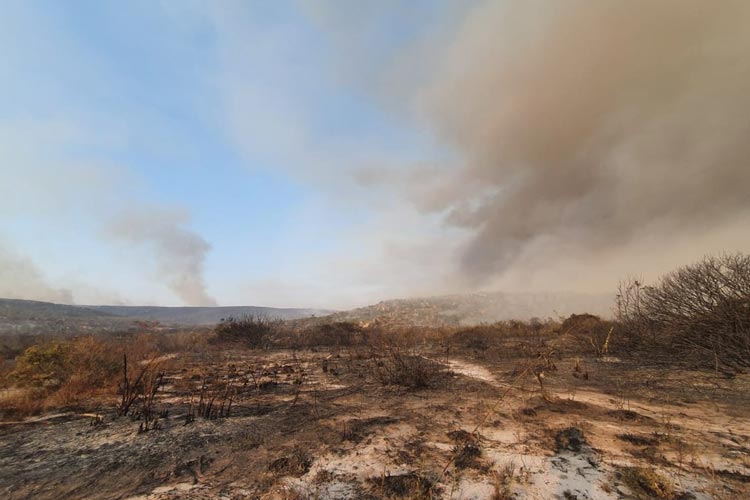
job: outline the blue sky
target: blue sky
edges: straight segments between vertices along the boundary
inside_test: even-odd
[[[0,241],[8,253],[34,267],[46,286],[28,292],[29,298],[55,297],[60,288],[72,293],[73,301],[178,304],[187,301],[167,285],[152,248],[147,238],[124,243],[108,235],[109,220],[143,205],[157,218],[177,211],[184,215],[179,226],[205,241],[211,249],[198,257],[207,296],[220,304],[315,305],[334,307],[359,303],[388,294],[389,285],[376,279],[354,281],[342,260],[378,258],[377,251],[355,234],[378,216],[352,179],[354,170],[381,162],[422,162],[446,153],[404,113],[384,105],[371,76],[387,69],[393,56],[430,24],[414,22],[416,15],[426,19],[440,11],[434,2],[417,2],[405,9],[367,7],[373,15],[356,32],[358,47],[341,44],[353,14],[329,4],[286,2],[5,2],[0,23],[0,126],[16,137],[5,136],[2,163],[5,201],[0,214]]]
[[[621,277],[636,274],[648,279],[707,254],[750,249],[746,125],[750,68],[749,3],[732,1],[720,10],[701,0],[610,2],[579,0],[562,3],[519,0],[311,1],[17,1],[4,1],[0,13],[0,296],[81,303],[266,305],[347,308],[394,297],[496,289],[532,291],[612,291]]]

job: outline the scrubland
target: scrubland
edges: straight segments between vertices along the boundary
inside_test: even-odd
[[[622,283],[613,321],[582,313],[567,318],[444,327],[392,325],[385,321],[337,322],[322,318],[281,322],[258,318],[229,318],[212,329],[53,339],[30,347],[2,367],[0,442],[0,494],[5,498],[129,498],[133,499],[224,498],[300,499],[369,498],[708,499],[750,496],[750,376],[746,372],[748,303],[741,293],[744,259],[735,255],[678,270],[650,289],[633,280]],[[727,281],[717,288],[703,282],[704,289],[720,292],[715,307],[689,311],[685,303],[667,313],[666,305],[689,292],[677,285],[695,283],[698,275]],[[678,291],[665,302],[656,301],[670,290]]]

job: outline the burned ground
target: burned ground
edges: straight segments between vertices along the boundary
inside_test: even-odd
[[[176,353],[155,396],[154,411],[159,417],[154,429],[142,432],[142,414],[117,415],[117,395],[98,397],[24,419],[4,422],[0,428],[0,494],[6,498],[140,498],[154,500],[178,498],[645,498],[731,498],[750,493],[750,403],[748,374],[727,378],[719,373],[645,365],[637,359],[569,355],[559,348],[560,336],[551,331],[533,340],[510,340],[496,352],[415,339],[408,347],[363,346],[258,350],[233,348]],[[405,360],[428,384],[399,383],[398,374],[383,378],[382,367]],[[205,411],[210,400],[215,409]]]

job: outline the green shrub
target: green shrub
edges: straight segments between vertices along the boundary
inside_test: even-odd
[[[92,394],[99,390],[112,386],[120,368],[117,352],[108,344],[91,336],[66,342],[54,342],[35,345],[28,348],[17,358],[15,368],[9,378],[20,387],[34,389],[36,395],[43,400],[48,396],[48,402],[54,405],[74,402]]]
[[[58,388],[66,382],[72,370],[70,359],[71,347],[69,343],[53,342],[48,344],[34,345],[26,349],[16,360],[16,366],[11,377],[21,385],[27,385],[38,387]]]

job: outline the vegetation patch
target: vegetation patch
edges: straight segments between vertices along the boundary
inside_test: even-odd
[[[556,449],[557,452],[565,451],[580,452],[583,446],[587,444],[583,431],[576,427],[569,427],[558,432],[555,437]]]
[[[714,472],[719,476],[738,482],[743,483],[750,484],[750,476],[736,471],[722,470],[718,470]]]
[[[278,458],[271,462],[268,466],[268,471],[277,476],[290,476],[299,477],[308,472],[312,464],[312,457],[306,452],[297,448],[292,454]]]
[[[434,481],[417,472],[410,472],[405,474],[393,475],[386,475],[379,477],[371,478],[367,481],[372,485],[371,492],[382,498],[406,498],[415,500],[428,499],[433,498],[433,495],[439,492],[434,489]]]
[[[453,448],[454,463],[456,467],[460,469],[467,468],[477,468],[479,464],[478,460],[482,454],[481,445],[477,442],[471,442],[467,441],[456,445]]]
[[[479,442],[479,436],[475,433],[471,433],[467,431],[462,429],[458,429],[447,433],[448,437],[457,443],[472,442]]]
[[[657,446],[660,442],[659,437],[655,436],[648,436],[640,435],[629,433],[619,434],[618,433],[617,437],[622,440],[638,446]]]
[[[366,344],[368,339],[366,330],[356,322],[340,321],[317,325],[309,329],[305,332],[303,344],[309,346],[334,347],[346,347]]]
[[[650,417],[642,415],[634,411],[630,410],[620,409],[615,410],[607,411],[606,415],[621,421],[647,421],[652,420]]]
[[[653,286],[643,286],[637,280],[620,287],[618,318],[628,334],[641,344],[644,353],[668,356],[674,361],[676,353],[680,353],[680,359],[694,359],[702,365],[730,374],[750,369],[750,267],[750,255],[738,254],[726,254],[717,257],[709,256],[696,263],[682,267],[664,276]]]
[[[7,376],[7,381],[15,386],[10,396],[0,400],[0,412],[4,416],[22,416],[35,413],[48,406],[65,406],[77,403],[98,393],[110,390],[116,385],[116,380],[121,368],[121,363],[116,350],[103,341],[92,337],[83,337],[78,339],[47,342],[30,346],[16,359],[14,368]]]
[[[443,365],[419,355],[406,353],[398,349],[391,349],[385,358],[375,360],[375,374],[378,380],[384,385],[397,385],[414,389],[425,389],[434,387],[437,383],[447,378]]]
[[[262,316],[256,316],[250,315],[238,318],[230,317],[222,320],[214,329],[215,336],[214,343],[228,343],[239,344],[252,349],[267,348],[269,345],[273,335],[280,327],[282,321],[267,318]]]
[[[675,493],[674,486],[671,480],[660,473],[651,468],[641,467],[624,467],[620,469],[620,476],[623,481],[638,499],[669,499],[674,497]]]

